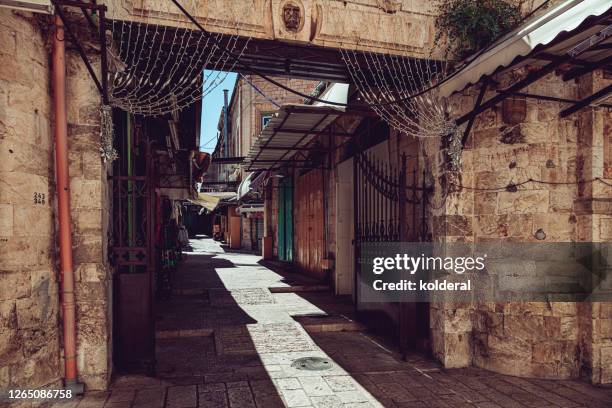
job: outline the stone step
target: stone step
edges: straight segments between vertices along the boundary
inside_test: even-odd
[[[315,284],[306,284],[304,285],[296,285],[280,287],[269,287],[268,290],[272,293],[288,293],[311,292],[324,292],[331,291],[331,287],[329,285]]]
[[[172,290],[172,294],[175,295],[203,295],[207,293],[208,289],[206,288],[201,288],[195,287],[197,288],[173,288]]]
[[[214,329],[210,328],[202,328],[198,329],[193,329],[171,330],[156,330],[155,335],[157,339],[178,338],[193,337],[208,337],[214,335]]]
[[[354,321],[343,315],[322,315],[318,316],[314,315],[315,316],[295,316],[294,319],[309,333],[332,332],[362,332],[366,331],[366,326],[361,323]]]

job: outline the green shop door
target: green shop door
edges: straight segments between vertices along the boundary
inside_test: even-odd
[[[284,177],[279,184],[278,206],[279,210],[278,217],[278,256],[279,260],[288,261],[293,261],[293,185],[291,177]]]

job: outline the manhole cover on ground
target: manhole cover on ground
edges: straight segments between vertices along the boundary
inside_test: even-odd
[[[298,370],[317,371],[326,370],[332,368],[333,364],[330,360],[326,358],[316,357],[306,357],[295,360],[290,366]]]

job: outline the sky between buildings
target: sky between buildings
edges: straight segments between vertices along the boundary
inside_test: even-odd
[[[202,99],[201,127],[200,140],[200,150],[212,153],[215,147],[217,139],[217,127],[221,110],[223,106],[223,89],[229,89],[228,99],[231,97],[237,73],[228,73],[224,80]],[[212,71],[206,70],[204,74],[206,78],[210,77],[214,79],[215,75],[218,71]],[[209,84],[205,82],[204,87]]]

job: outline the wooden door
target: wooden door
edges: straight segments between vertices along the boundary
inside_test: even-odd
[[[312,170],[305,174],[297,177],[295,192],[295,235],[296,263],[300,270],[307,274],[316,278],[323,279],[325,275],[321,265],[324,254],[324,239],[323,174],[322,170]]]

